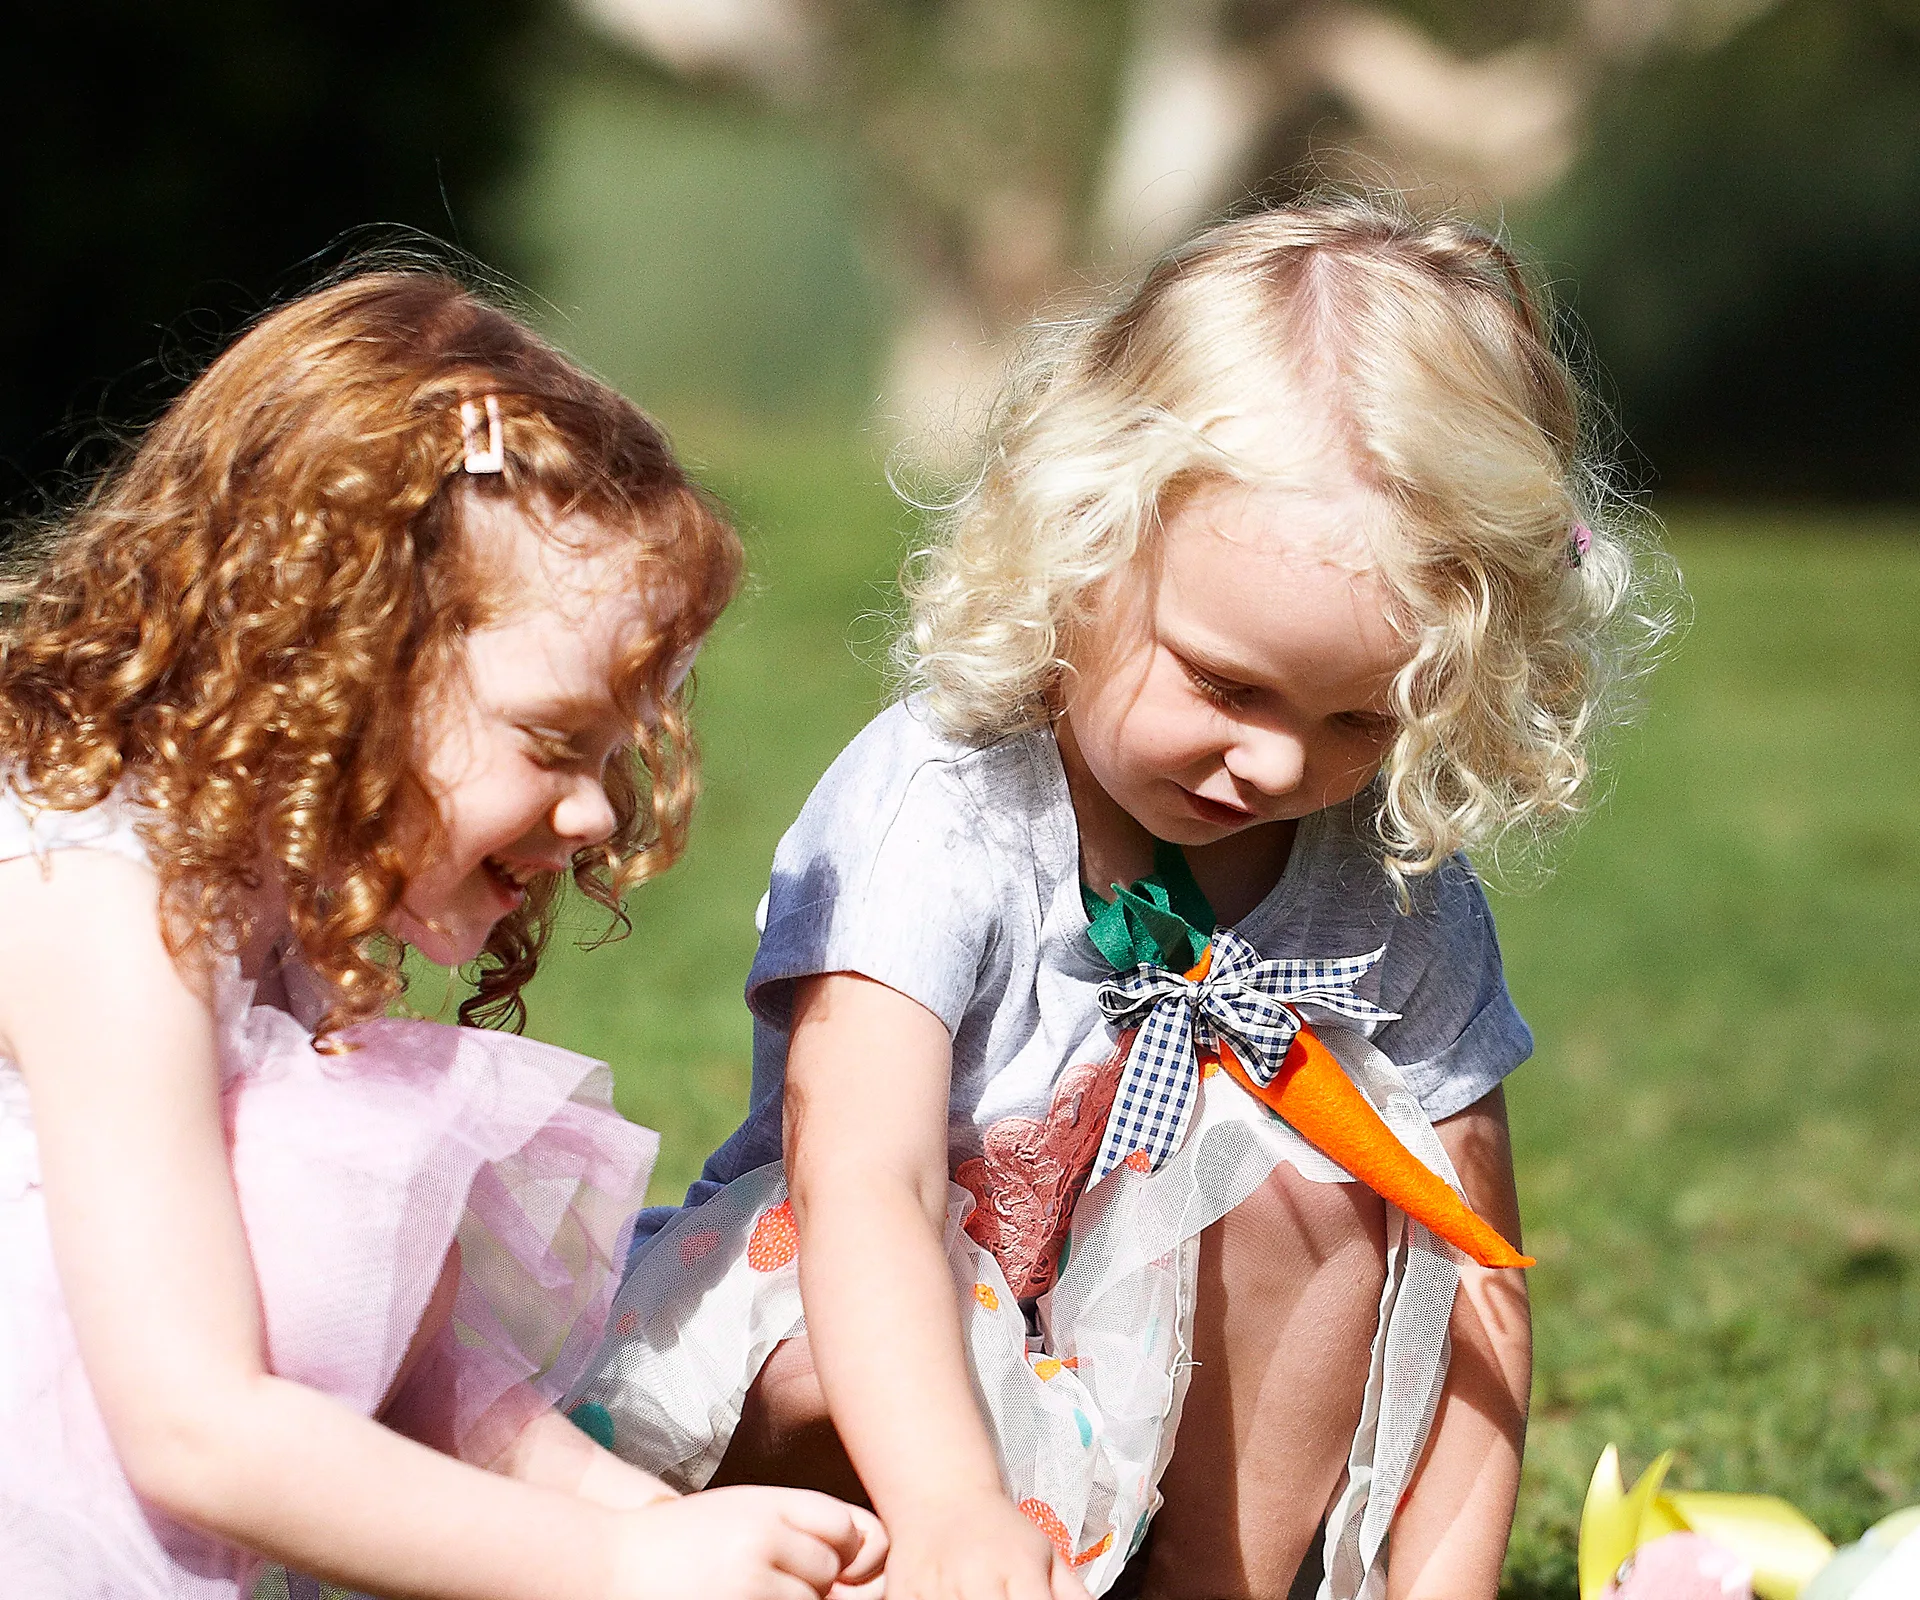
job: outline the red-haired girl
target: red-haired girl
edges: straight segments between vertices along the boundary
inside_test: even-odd
[[[822,1495],[770,1489],[684,1499],[607,1454],[552,1409],[600,1335],[625,1215],[643,1186],[655,1139],[613,1113],[603,1066],[510,1035],[389,1018],[404,947],[480,974],[462,1016],[516,1020],[566,879],[617,916],[621,891],[671,863],[694,790],[682,686],[695,649],[738,582],[740,548],[644,416],[505,315],[432,271],[361,273],[271,313],[212,364],[18,571],[0,622],[0,1588],[13,1600],[225,1600],[249,1592],[263,1561],[381,1594],[448,1597],[809,1596],[872,1563],[871,1521]]]

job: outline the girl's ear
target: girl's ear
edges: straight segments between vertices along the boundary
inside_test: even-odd
[[[1042,692],[1042,702],[1049,717],[1056,719],[1064,715],[1068,708],[1079,679],[1078,670],[1074,663],[1075,649],[1071,642],[1063,640],[1062,647],[1055,660],[1053,672]]]
[[[692,642],[671,665],[666,676],[663,692],[667,699],[677,695],[694,668],[698,656],[705,641],[704,637]]]

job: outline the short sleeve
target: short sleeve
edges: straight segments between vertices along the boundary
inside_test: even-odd
[[[1381,1003],[1401,1018],[1382,1027],[1374,1041],[1401,1069],[1430,1119],[1437,1121],[1475,1104],[1532,1054],[1533,1037],[1508,993],[1491,912],[1478,879],[1464,857],[1455,857],[1416,890],[1414,909],[1396,919],[1382,972]]]
[[[851,971],[884,984],[926,1006],[954,1031],[976,991],[979,969],[992,940],[995,902],[992,866],[963,777],[954,763],[915,746],[934,743],[910,718],[890,714],[872,725],[831,768],[776,851],[761,941],[748,982],[748,1002],[759,1020],[784,1032],[790,1021],[792,981],[816,974]]]

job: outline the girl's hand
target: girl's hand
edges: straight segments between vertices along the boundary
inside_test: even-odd
[[[1086,1591],[1043,1536],[1007,1499],[990,1433],[970,1383],[954,1281],[942,1243],[948,1196],[946,1121],[951,1049],[943,1021],[915,1001],[869,979],[838,973],[797,983],[786,1087],[787,1169],[800,1236],[799,1269],[811,1357],[836,1428],[894,1543],[885,1581],[888,1600],[1081,1600]],[[884,1349],[912,1349],[912,1363],[874,1359]]]
[[[886,1557],[887,1540],[875,1517],[828,1496],[807,1490],[742,1486],[703,1491],[624,1515],[615,1600],[819,1600],[838,1586],[860,1586],[875,1577]]]
[[[1087,1600],[1087,1591],[1064,1556],[1002,1494],[949,1497],[911,1518],[895,1518],[893,1550],[886,1568],[886,1600]]]

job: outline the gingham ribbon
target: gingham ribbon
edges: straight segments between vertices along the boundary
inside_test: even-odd
[[[1359,1021],[1391,1021],[1398,1017],[1353,994],[1353,985],[1382,959],[1384,946],[1365,955],[1325,960],[1267,960],[1232,930],[1220,929],[1213,934],[1207,976],[1197,980],[1145,962],[1103,985],[1097,994],[1102,1011],[1117,1028],[1138,1025],[1089,1183],[1095,1182],[1136,1152],[1145,1152],[1148,1171],[1156,1170],[1180,1147],[1197,1095],[1199,1049],[1227,1040],[1253,1080],[1264,1087],[1274,1077],[1303,1020],[1293,1007],[1307,1002]]]

